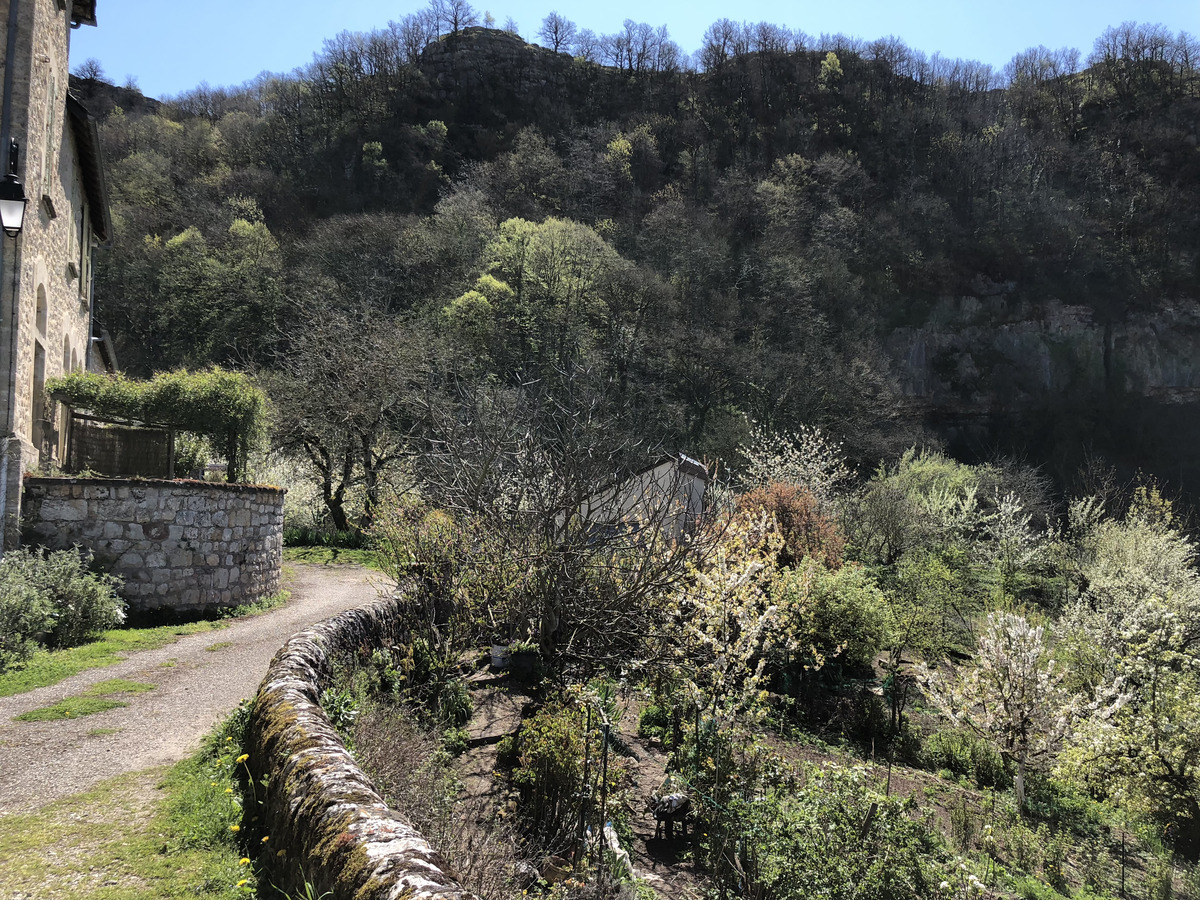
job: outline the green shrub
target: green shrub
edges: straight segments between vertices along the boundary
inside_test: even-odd
[[[574,843],[582,805],[589,813],[587,824],[594,832],[599,830],[599,801],[602,788],[598,763],[601,757],[601,737],[595,718],[590,732],[585,730],[586,716],[579,708],[555,704],[542,709],[522,726],[518,740],[519,763],[511,777],[520,792],[519,811],[526,834],[538,848],[560,854]],[[607,773],[608,820],[618,824],[624,804],[619,788],[625,772],[624,762],[610,746]],[[585,757],[591,762],[585,768]]]
[[[652,703],[648,703],[643,709],[639,717],[637,735],[643,738],[657,739],[667,746],[671,737],[671,711],[667,707]]]
[[[74,550],[47,552],[36,549],[22,549],[8,552],[0,563],[0,671],[27,658],[35,640],[53,649],[76,646],[94,638],[101,632],[123,622],[125,603],[115,594],[120,582],[111,576],[91,573],[86,568],[89,558]]]
[[[448,728],[442,734],[442,746],[446,753],[453,757],[461,755],[467,748],[469,744],[469,733],[463,729],[459,728]]]
[[[931,771],[947,770],[956,777],[970,777],[978,787],[1006,788],[1011,782],[1002,758],[992,745],[967,731],[959,729],[949,729],[936,732],[925,739],[921,752],[921,764]]]
[[[358,704],[353,689],[349,687],[325,688],[320,697],[320,704],[330,723],[341,736],[344,742],[352,742],[354,723],[358,715]]]
[[[459,727],[465,725],[470,719],[474,709],[473,702],[466,684],[461,680],[448,681],[443,685],[437,696],[436,703],[438,716],[443,724]]]
[[[923,861],[935,845],[929,825],[912,817],[912,800],[885,798],[875,791],[872,779],[864,770],[828,766],[810,769],[805,784],[798,791],[778,791],[750,804],[754,850],[750,857],[758,860],[760,885],[768,896],[782,900],[816,897],[871,897],[892,900],[915,900],[933,895],[935,885]]]
[[[48,622],[48,612],[39,593],[25,580],[13,577],[0,578],[0,673],[24,662],[31,654],[36,645],[32,637],[45,630]]]
[[[92,573],[86,569],[91,557],[74,550],[51,552],[30,549],[9,552],[0,563],[0,582],[20,580],[32,587],[39,595],[47,611],[47,620],[43,626],[46,636],[43,641],[51,648],[78,646],[94,638],[102,631],[115,627],[125,620],[125,604],[115,592],[121,581],[112,576]]]

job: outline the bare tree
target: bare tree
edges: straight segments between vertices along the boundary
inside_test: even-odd
[[[602,46],[602,40],[590,29],[579,30],[572,47],[572,51],[575,56],[588,62],[598,62],[601,56]]]
[[[99,60],[94,57],[89,57],[75,67],[72,73],[75,77],[92,82],[105,80],[105,73]]]
[[[645,483],[648,466],[662,458],[605,398],[604,382],[595,372],[575,367],[514,388],[475,383],[460,383],[452,398],[431,398],[425,410],[422,449],[417,461],[423,496],[452,516],[459,533],[469,535],[457,572],[472,594],[471,604],[481,605],[500,624],[538,641],[551,672],[585,677],[650,663],[665,651],[648,640],[653,623],[694,562],[707,551],[705,519],[678,473]],[[689,523],[692,537],[683,540],[678,531],[682,514]]]
[[[293,326],[287,334],[288,346],[278,357],[273,370],[262,375],[274,404],[274,448],[307,460],[334,528],[339,531],[350,530],[352,496],[360,498],[359,529],[371,527],[389,474],[408,451],[407,434],[412,424],[406,413],[422,367],[423,340],[412,326],[382,314],[368,304],[338,308],[315,284],[313,293],[294,304]]]
[[[575,24],[559,14],[553,10],[543,21],[537,35],[544,41],[548,47],[556,52],[566,52],[575,42],[578,31]]]
[[[479,20],[477,12],[467,0],[431,0],[429,8],[436,23],[439,33],[457,35],[462,29],[478,24]]]

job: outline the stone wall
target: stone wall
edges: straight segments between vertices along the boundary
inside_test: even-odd
[[[186,481],[27,477],[24,484],[23,531],[28,541],[59,550],[77,544],[93,552],[100,564],[125,581],[122,594],[134,612],[166,611],[193,612],[254,602],[280,590],[284,490],[274,488]]]
[[[294,896],[331,896],[336,900],[425,900],[431,898],[470,899],[439,855],[417,831],[386,804],[341,741],[318,702],[330,681],[335,660],[364,646],[387,646],[403,639],[399,625],[405,594],[398,595],[342,614],[292,637],[274,658],[252,706],[246,740],[248,776],[258,803],[247,802],[242,825],[249,846],[270,848],[259,858],[271,883]]]

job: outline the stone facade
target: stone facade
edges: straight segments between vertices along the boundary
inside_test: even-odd
[[[2,63],[6,77],[11,77],[12,103],[3,112],[0,164],[7,172],[9,136],[20,144],[18,175],[29,199],[22,233],[16,238],[0,237],[0,371],[5,379],[0,404],[8,455],[7,480],[3,494],[4,538],[10,546],[16,537],[22,473],[39,466],[44,460],[61,458],[62,430],[58,412],[46,402],[43,387],[48,378],[87,367],[90,347],[92,290],[91,263],[93,245],[109,238],[109,223],[94,124],[78,102],[68,97],[68,58],[72,23],[94,24],[95,4],[54,0],[0,0],[1,21],[16,24],[15,54]],[[7,42],[0,38],[0,58],[6,54]]]
[[[25,538],[54,550],[79,545],[91,551],[102,566],[125,581],[122,593],[133,612],[194,612],[255,602],[280,590],[284,491],[278,488],[179,481],[27,477],[25,483],[23,518]]]

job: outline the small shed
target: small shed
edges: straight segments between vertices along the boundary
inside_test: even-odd
[[[683,454],[666,456],[629,477],[596,492],[580,505],[580,519],[588,530],[599,535],[612,533],[619,530],[637,532],[651,529],[673,540],[691,531],[702,517],[705,492],[711,476],[701,462]]]

